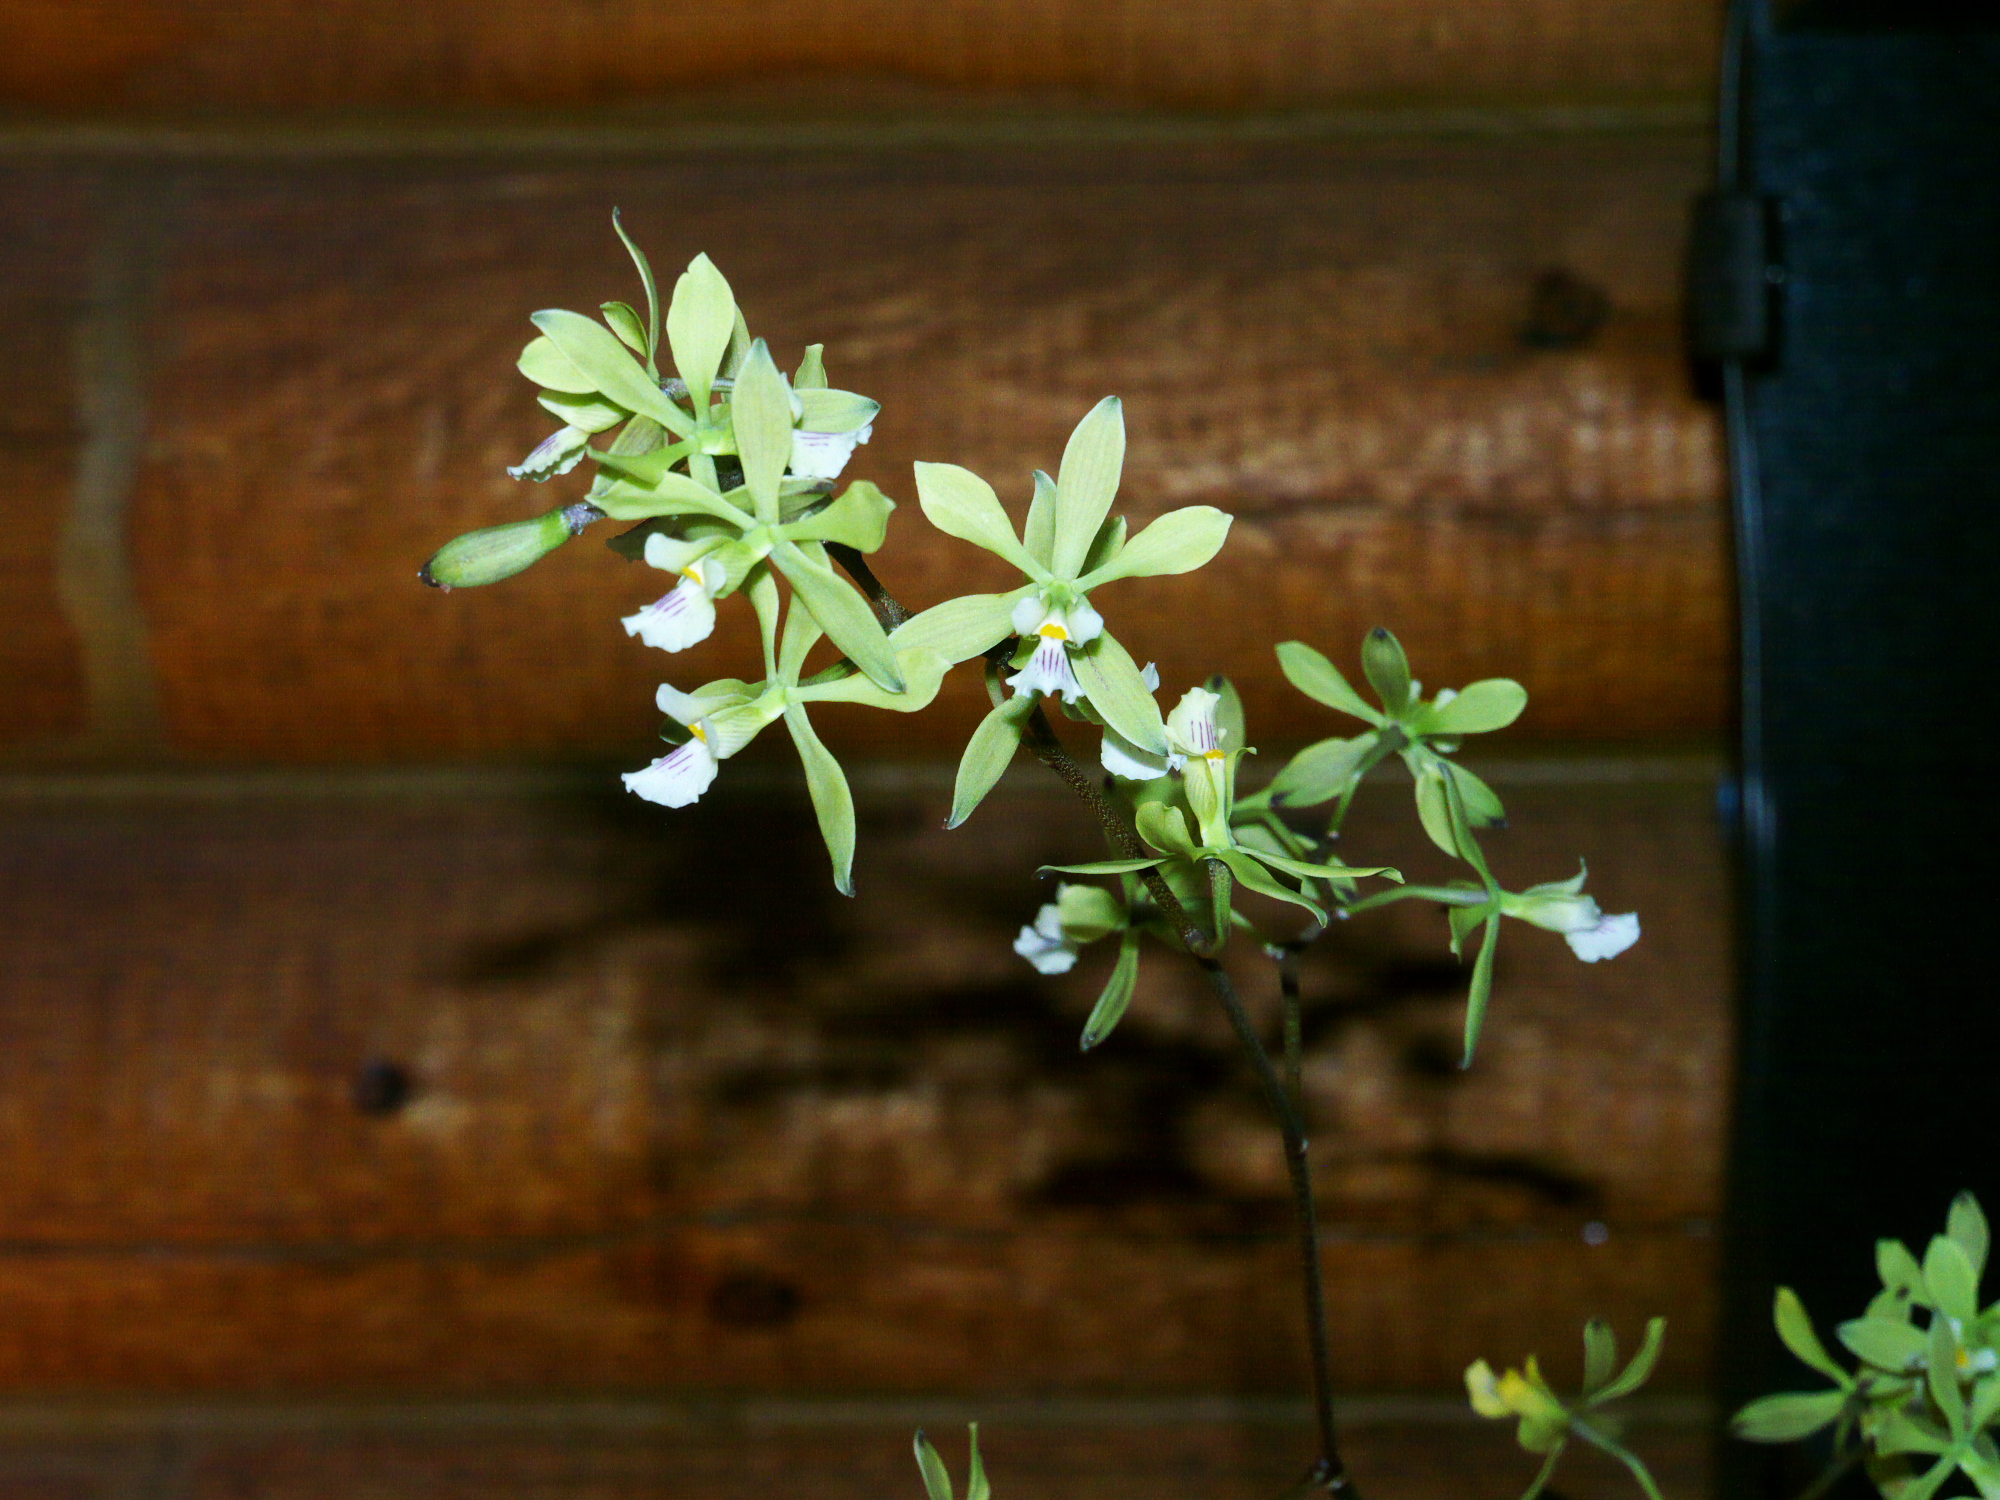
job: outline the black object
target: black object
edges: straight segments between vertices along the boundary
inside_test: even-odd
[[[1701,211],[1692,269],[1691,321],[1698,349],[1721,360],[1737,526],[1743,679],[1740,810],[1744,921],[1738,1088],[1728,1211],[1720,1384],[1726,1409],[1756,1394],[1823,1384],[1781,1350],[1769,1326],[1774,1286],[1797,1289],[1825,1338],[1874,1291],[1873,1241],[1901,1237],[1920,1255],[1958,1189],[1972,1188],[2000,1224],[2000,830],[2000,735],[1983,723],[2000,661],[2000,38],[1989,29],[1910,29],[1933,17],[1909,6],[1800,4],[1776,16],[1763,0],[1734,0],[1724,91],[1718,192]],[[1802,1456],[1723,1442],[1721,1494],[1796,1495]],[[1837,1494],[1873,1494],[1858,1477]]]
[[[385,1117],[398,1113],[408,1102],[415,1091],[408,1071],[396,1062],[377,1058],[364,1063],[354,1076],[351,1088],[351,1098],[356,1110],[366,1116]]]

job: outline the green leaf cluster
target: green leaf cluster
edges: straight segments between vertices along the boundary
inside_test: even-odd
[[[1665,1319],[1650,1319],[1641,1347],[1621,1372],[1617,1367],[1616,1338],[1608,1324],[1593,1319],[1584,1330],[1585,1372],[1580,1396],[1568,1402],[1557,1396],[1540,1371],[1535,1356],[1529,1356],[1522,1370],[1509,1369],[1497,1377],[1484,1359],[1477,1360],[1464,1372],[1470,1403],[1480,1416],[1500,1420],[1518,1418],[1517,1440],[1525,1451],[1544,1456],[1544,1462],[1521,1500],[1533,1500],[1544,1491],[1571,1439],[1580,1439],[1615,1457],[1626,1466],[1650,1500],[1661,1500],[1660,1492],[1643,1462],[1621,1443],[1621,1422],[1606,1408],[1637,1391],[1651,1375],[1664,1345]]]
[[[1933,1238],[1920,1262],[1900,1240],[1878,1241],[1875,1261],[1882,1288],[1859,1317],[1837,1325],[1836,1336],[1859,1363],[1850,1373],[1827,1351],[1797,1295],[1781,1286],[1774,1297],[1774,1324],[1781,1341],[1801,1361],[1833,1383],[1827,1390],[1773,1394],[1753,1401],[1736,1414],[1731,1426],[1738,1436],[1755,1442],[1790,1442],[1832,1426],[1836,1463],[1858,1451],[1869,1476],[1888,1500],[1927,1500],[1957,1471],[1971,1480],[1984,1500],[2000,1500],[2000,1452],[1995,1429],[2000,1419],[2000,1300],[1981,1308],[1978,1289],[1991,1246],[1987,1220],[1969,1191],[1951,1203],[1945,1233]]]
[[[940,1456],[920,1429],[914,1439],[915,1454],[928,1500],[953,1500],[953,1490],[949,1474]],[[991,1500],[991,1491],[984,1469],[978,1445],[978,1424],[969,1425],[969,1464],[965,1500]]]

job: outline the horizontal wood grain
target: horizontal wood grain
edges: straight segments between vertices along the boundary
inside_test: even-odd
[[[13,916],[0,993],[0,1389],[723,1387],[772,1390],[1285,1389],[1298,1375],[1282,1163],[1214,1005],[1160,953],[1148,958],[1133,1015],[1096,1053],[1075,1051],[1103,960],[1039,981],[1007,946],[1040,897],[1033,865],[1089,852],[1095,835],[1032,783],[945,835],[941,790],[867,797],[859,900],[834,896],[794,787],[751,764],[775,811],[736,795],[677,819],[619,800],[32,801],[1,804],[0,886]],[[1582,853],[1608,906],[1642,910],[1647,938],[1614,965],[1581,966],[1548,934],[1509,932],[1488,1040],[1470,1074],[1453,1066],[1464,984],[1432,912],[1357,925],[1311,965],[1307,1078],[1345,1381],[1358,1388],[1443,1386],[1481,1349],[1514,1349],[1593,1314],[1674,1316],[1673,1381],[1698,1381],[1707,1369],[1721,1109],[1728,1062],[1719,848],[1700,783],[1608,788],[1505,787],[1515,824],[1495,848],[1503,880],[1560,877]],[[1351,826],[1352,848],[1426,870],[1393,782]],[[369,1113],[356,1081],[371,1062],[401,1069],[409,1096]],[[1244,988],[1269,1024],[1273,985],[1245,953]]]
[[[1331,4],[1294,0],[1103,0],[978,0],[946,6],[899,0],[797,1],[668,11],[632,0],[554,12],[523,0],[431,0],[394,6],[383,0],[281,0],[223,5],[198,0],[140,0],[113,8],[40,0],[11,0],[3,23],[10,44],[0,56],[0,104],[54,112],[236,109],[275,112],[353,108],[687,107],[690,89],[711,109],[745,90],[786,96],[792,112],[838,105],[847,80],[966,93],[1008,93],[1213,109],[1295,107],[1364,101],[1657,97],[1699,94],[1709,87],[1721,28],[1716,0],[1492,0],[1340,0]]]
[[[904,501],[879,571],[912,604],[1006,581],[993,559],[927,529],[911,502],[910,461],[949,458],[986,473],[1018,508],[1032,467],[1054,465],[1070,425],[1107,390],[1124,395],[1133,439],[1122,505],[1136,524],[1177,503],[1214,502],[1239,515],[1229,548],[1201,575],[1108,587],[1098,604],[1134,651],[1159,661],[1170,690],[1219,668],[1240,678],[1264,744],[1328,733],[1325,717],[1277,682],[1270,643],[1301,636],[1347,660],[1367,627],[1394,625],[1433,685],[1507,672],[1538,699],[1516,734],[1557,740],[1717,737],[1730,699],[1722,464],[1714,413],[1692,393],[1677,330],[1683,207],[1706,169],[1698,139],[1644,138],[693,155],[650,167],[210,169],[191,188],[154,324],[151,439],[132,503],[135,564],[170,748],[185,757],[296,761],[628,753],[652,731],[652,684],[736,674],[756,647],[740,604],[707,645],[672,661],[627,640],[614,621],[659,588],[585,539],[507,586],[445,598],[414,586],[413,569],[447,537],[579,494],[578,475],[532,492],[503,475],[546,427],[512,365],[530,309],[634,294],[605,220],[616,203],[664,267],[709,249],[782,359],[821,339],[834,377],[885,402],[874,440],[851,467]],[[963,672],[930,714],[846,716],[832,731],[848,748],[906,756],[953,755],[984,696]],[[1536,323],[1537,288],[1555,273],[1602,299],[1607,315],[1557,348]]]

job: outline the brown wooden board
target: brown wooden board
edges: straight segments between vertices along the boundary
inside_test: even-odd
[[[1721,26],[1715,0],[1504,0],[1341,0],[1331,4],[1300,0],[980,0],[941,7],[912,0],[844,0],[667,10],[630,0],[559,12],[521,0],[434,0],[400,5],[381,0],[295,0],[223,6],[196,0],[144,0],[109,11],[50,0],[10,0],[0,72],[0,104],[49,112],[239,109],[272,112],[358,108],[686,107],[690,89],[712,106],[733,89],[782,87],[795,113],[825,107],[846,79],[973,93],[997,92],[1209,109],[1292,108],[1363,102],[1628,99],[1699,95],[1709,88]]]
[[[86,716],[84,676],[77,643],[58,592],[58,553],[83,431],[75,375],[93,217],[87,190],[63,173],[46,168],[8,171],[0,195],[0,324],[8,353],[0,363],[0,458],[7,471],[7,495],[0,507],[0,591],[6,624],[0,631],[0,747],[52,739],[82,729]]]
[[[1030,468],[1055,465],[1070,426],[1104,393],[1124,395],[1132,436],[1123,507],[1135,525],[1178,503],[1214,502],[1240,517],[1223,557],[1198,576],[1107,586],[1097,603],[1141,660],[1159,660],[1169,693],[1218,668],[1242,680],[1259,744],[1304,740],[1337,727],[1278,681],[1269,645],[1296,635],[1348,661],[1369,626],[1398,628],[1432,686],[1511,673],[1537,696],[1517,734],[1555,739],[1709,738],[1721,733],[1730,691],[1721,458],[1714,414],[1691,393],[1677,330],[1681,216],[1706,167],[1697,138],[1639,137],[882,152],[701,153],[646,167],[339,166],[209,169],[189,184],[155,316],[148,453],[132,501],[134,561],[170,749],[197,758],[301,761],[631,753],[653,730],[652,687],[748,671],[755,637],[739,601],[708,645],[673,660],[628,640],[615,620],[662,589],[658,576],[605,555],[592,534],[509,585],[445,597],[417,587],[413,570],[446,537],[579,495],[581,474],[537,489],[503,474],[550,426],[512,366],[533,308],[637,295],[607,220],[615,203],[669,274],[699,248],[713,252],[782,361],[823,339],[832,376],[885,402],[874,440],[850,467],[905,502],[879,566],[913,604],[1008,581],[993,558],[929,531],[912,503],[913,459],[964,461],[1024,506]],[[888,755],[954,755],[985,699],[968,669],[924,717],[851,714],[833,725],[840,743]]]
[[[1043,893],[1034,865],[1093,854],[1096,836],[1038,783],[1008,784],[965,830],[942,832],[943,787],[867,792],[857,901],[834,895],[790,770],[736,764],[714,800],[674,817],[613,794],[550,800],[433,789],[316,801],[214,785],[202,798],[19,798],[1,806],[0,883],[11,921],[0,985],[0,1389],[202,1389],[1289,1390],[1301,1374],[1282,1168],[1256,1096],[1210,999],[1161,952],[1148,956],[1132,1015],[1087,1058],[1075,1046],[1106,957],[1044,981],[1008,950]],[[1509,930],[1488,1038],[1471,1073],[1454,1067],[1464,984],[1432,910],[1357,922],[1310,965],[1307,1074],[1342,1377],[1354,1389],[1445,1387],[1472,1356],[1567,1348],[1586,1316],[1673,1317],[1666,1379],[1683,1387],[1706,1372],[1726,1041],[1722,857],[1699,780],[1574,788],[1502,783],[1516,825],[1495,846],[1509,884],[1565,876],[1582,853],[1610,910],[1640,909],[1647,937],[1617,963],[1584,967],[1550,934]],[[1356,816],[1349,845],[1434,875],[1399,785],[1384,784]],[[1260,1018],[1274,1024],[1274,983],[1250,949],[1240,975]]]

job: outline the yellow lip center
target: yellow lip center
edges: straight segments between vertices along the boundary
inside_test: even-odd
[[[1040,626],[1038,633],[1042,638],[1065,642],[1069,641],[1069,633],[1062,623],[1055,621],[1048,621]]]
[[[1225,758],[1225,754],[1218,748],[1208,750],[1204,755],[1204,758],[1212,762],[1222,762]]]
[[[692,723],[687,726],[693,737],[707,744],[708,735],[705,729],[698,723]]]
[[[680,570],[683,576],[699,585],[704,582],[696,568],[691,565]]]

